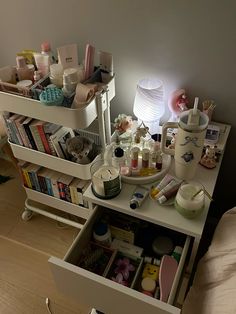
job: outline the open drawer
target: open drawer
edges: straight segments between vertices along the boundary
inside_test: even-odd
[[[182,234],[179,234],[182,239],[183,249],[167,303],[163,302],[159,300],[144,294],[134,289],[124,286],[102,276],[98,275],[78,266],[78,261],[92,237],[93,229],[94,225],[103,214],[105,210],[108,215],[119,214],[112,210],[96,207],[88,220],[70,248],[63,260],[52,256],[49,261],[54,278],[59,289],[64,293],[74,298],[79,302],[89,305],[94,308],[107,314],[129,314],[131,313],[142,314],[146,313],[151,314],[180,313],[180,309],[173,306],[173,304],[188,251],[190,242],[190,237]],[[139,220],[140,225],[147,223]],[[131,216],[125,215],[128,219]],[[158,226],[156,227],[163,228]]]

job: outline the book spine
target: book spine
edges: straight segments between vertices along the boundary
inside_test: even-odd
[[[15,132],[18,142],[19,145],[23,146],[23,142],[18,129],[15,121],[13,120],[12,119],[11,124]]]
[[[8,127],[8,129],[10,132],[10,138],[12,142],[19,145],[19,142],[14,129],[12,123],[12,121],[8,119],[6,119]]]
[[[65,184],[64,188],[65,190],[65,197],[66,201],[71,202],[71,196],[69,186]]]
[[[15,142],[14,141],[11,129],[10,128],[9,122],[7,121],[8,119],[8,115],[4,114],[1,116],[3,116],[5,129],[7,133],[7,135],[11,142]]]
[[[29,175],[27,170],[23,168],[22,170],[26,180],[26,184],[27,182],[26,187],[27,187],[31,189],[32,189],[32,187]]]
[[[60,193],[59,195],[58,185],[56,180],[51,178],[51,182],[53,194],[53,196],[60,199]]]
[[[34,125],[30,125],[30,129],[36,145],[38,151],[45,152],[45,150],[39,134],[36,126]]]
[[[74,188],[73,186],[69,186],[71,198],[71,202],[74,204],[76,204],[75,201]]]
[[[33,171],[31,172],[32,174],[35,185],[36,191],[41,192],[41,191],[38,179],[37,172]]]
[[[17,125],[18,129],[22,139],[23,143],[25,147],[32,148],[31,144],[30,143],[29,139],[25,130],[22,124],[20,123],[18,124]]]
[[[78,194],[77,189],[75,186],[73,189],[74,190],[74,194],[75,204],[79,205],[79,198]]]
[[[43,145],[44,147],[44,149],[46,153],[51,155],[51,151],[49,145],[49,144],[46,137],[44,132],[43,125],[41,124],[39,125],[37,125],[37,129]]]
[[[64,184],[62,182],[58,182],[58,187],[59,191],[60,199],[65,200],[66,200],[65,191]]]
[[[21,177],[22,181],[24,186],[27,187],[27,183],[25,175],[21,166],[19,164],[18,167]]]
[[[46,138],[50,148],[51,153],[53,156],[57,156],[57,154],[52,143],[51,138],[50,140],[50,135],[46,133]]]
[[[77,188],[77,194],[76,192],[78,199],[78,203],[79,205],[83,205],[83,199],[82,190],[79,188]]]
[[[33,137],[29,126],[28,124],[25,124],[24,127],[25,130],[30,142],[32,149],[37,150],[37,148]]]
[[[28,171],[28,173],[31,184],[33,190],[36,190],[36,184],[33,176],[31,171]]]
[[[38,179],[40,187],[41,192],[45,194],[48,194],[46,183],[45,178],[43,176],[39,175],[38,174]]]
[[[49,177],[45,177],[45,181],[47,186],[48,195],[53,196],[53,192],[51,184],[51,181]]]

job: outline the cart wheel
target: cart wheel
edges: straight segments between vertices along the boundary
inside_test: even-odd
[[[30,209],[25,209],[23,213],[22,214],[22,219],[25,221],[27,221],[31,219],[33,215],[33,211],[29,210]]]

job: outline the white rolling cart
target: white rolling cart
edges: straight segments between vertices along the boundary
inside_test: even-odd
[[[0,111],[10,112],[18,114],[75,129],[85,129],[89,127],[93,121],[97,120],[99,128],[99,137],[103,148],[110,143],[110,102],[115,95],[115,80],[113,76],[106,85],[104,89],[96,94],[89,104],[83,108],[75,109],[58,106],[46,106],[38,101],[32,99],[8,93],[0,92]],[[84,225],[71,220],[49,212],[45,207],[46,206],[86,219],[90,217],[92,210],[84,207],[67,202],[25,187],[27,198],[25,202],[25,209],[22,215],[23,220],[29,220],[34,212],[41,214],[53,219],[63,222],[81,229]],[[87,180],[91,179],[90,170],[91,164],[82,165],[66,160],[22,146],[9,142],[11,146],[14,156],[18,159],[24,160],[32,163],[82,179]]]

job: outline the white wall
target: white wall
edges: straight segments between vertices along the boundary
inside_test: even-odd
[[[0,17],[0,25],[1,33],[0,66],[8,64],[14,64],[16,52],[26,48],[40,49],[40,43],[44,40],[49,40],[54,48],[74,42],[78,44],[80,62],[83,58],[85,45],[88,41],[98,49],[110,52],[114,55],[114,65],[116,76],[116,97],[112,103],[112,115],[113,119],[119,112],[132,113],[132,106],[137,82],[140,78],[156,76],[164,81],[167,102],[169,93],[179,87],[186,89],[192,101],[196,95],[200,97],[200,101],[207,99],[214,99],[217,105],[214,119],[231,124],[233,128],[226,153],[218,186],[230,183],[231,187],[228,192],[224,189],[230,199],[222,206],[232,206],[234,202],[232,193],[235,180],[232,175],[232,171],[234,159],[232,152],[235,135],[235,95],[234,88],[236,73],[235,61],[236,51],[236,21],[235,17],[236,1],[197,0],[147,0],[143,1],[125,0],[68,0],[63,2],[55,0],[21,0],[17,1],[9,0],[1,4]],[[218,198],[222,195],[221,188],[218,188]]]

